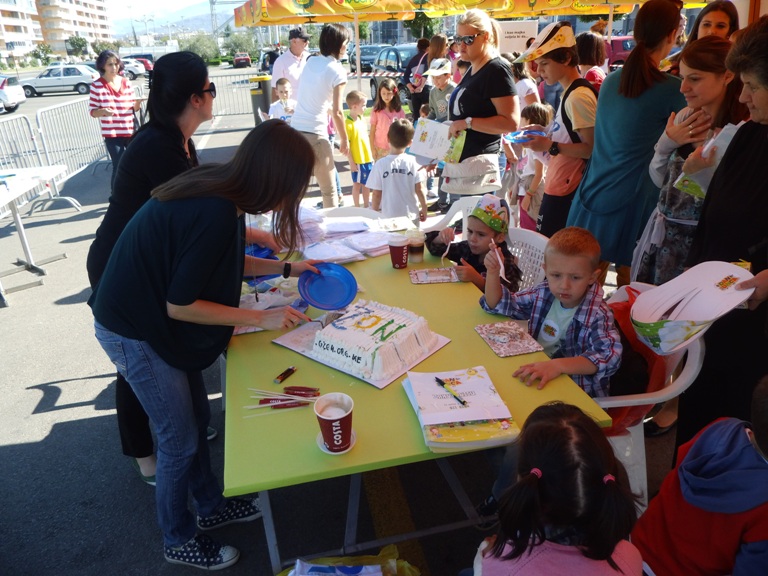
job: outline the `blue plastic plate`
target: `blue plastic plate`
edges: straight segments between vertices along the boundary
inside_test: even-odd
[[[357,294],[357,282],[352,273],[342,266],[332,263],[320,263],[315,266],[320,271],[320,275],[310,271],[306,271],[299,276],[298,289],[303,299],[316,308],[323,310],[334,310],[342,308],[351,303]]]
[[[530,136],[535,135],[542,136],[546,136],[545,132],[538,130],[520,130],[522,131],[517,131],[504,136],[505,140],[517,144],[527,142],[531,139]]]

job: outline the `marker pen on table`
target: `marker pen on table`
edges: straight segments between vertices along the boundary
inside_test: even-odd
[[[279,384],[296,372],[297,368],[295,366],[291,366],[284,371],[276,377],[273,381],[275,384]]]

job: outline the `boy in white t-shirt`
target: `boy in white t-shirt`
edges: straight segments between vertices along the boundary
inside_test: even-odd
[[[272,103],[269,109],[269,117],[283,120],[290,124],[296,105],[296,100],[292,99],[292,86],[290,82],[287,78],[281,78],[277,80],[276,89],[278,100]]]
[[[367,183],[372,195],[372,209],[381,211],[383,216],[388,217],[408,216],[416,223],[427,220],[427,202],[423,191],[421,167],[416,161],[414,156],[405,153],[406,148],[411,145],[414,133],[414,125],[405,119],[394,119],[388,130],[389,154],[375,162]]]

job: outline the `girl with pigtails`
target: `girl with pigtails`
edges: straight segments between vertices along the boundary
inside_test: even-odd
[[[480,564],[482,576],[496,576],[560,574],[598,576],[609,575],[642,576],[642,558],[637,548],[627,540],[637,518],[636,497],[631,493],[625,468],[616,458],[609,442],[597,424],[577,407],[561,403],[553,403],[536,408],[525,422],[519,440],[518,480],[504,495],[500,503],[498,533],[495,540],[481,546]]]

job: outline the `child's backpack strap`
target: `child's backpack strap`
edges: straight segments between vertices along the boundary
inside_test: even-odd
[[[580,87],[585,87],[590,89],[597,99],[598,92],[590,82],[583,78],[578,78],[572,82],[563,95],[560,103],[561,109],[561,116],[564,125],[573,143],[581,143],[581,139],[573,129],[571,120],[568,116],[565,104],[572,91]]]

